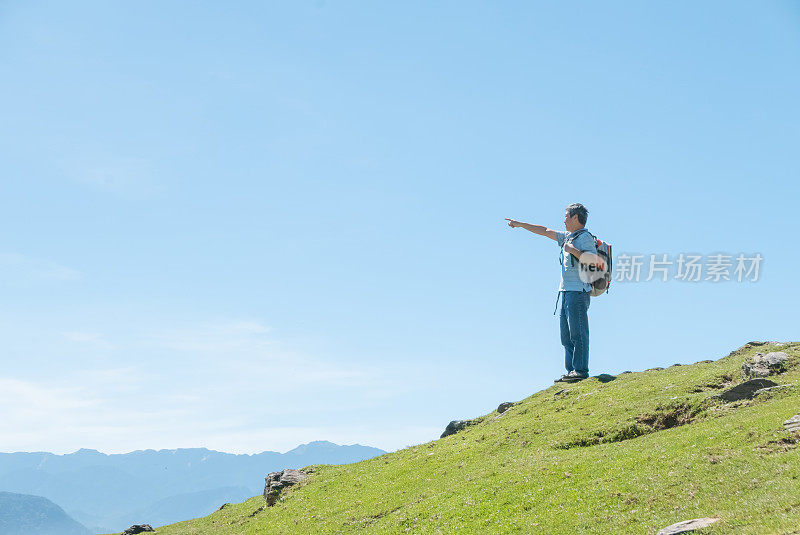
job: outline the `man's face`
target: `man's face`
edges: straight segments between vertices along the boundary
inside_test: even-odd
[[[575,230],[580,227],[577,214],[576,214],[571,217],[570,218],[569,211],[565,211],[564,222],[565,227],[567,231],[571,232]]]

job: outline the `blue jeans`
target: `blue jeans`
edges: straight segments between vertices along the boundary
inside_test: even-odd
[[[560,326],[561,342],[565,349],[565,366],[568,372],[573,371],[588,375],[589,326],[588,325],[588,311],[591,297],[588,292],[580,291],[562,291],[562,305],[560,319]]]

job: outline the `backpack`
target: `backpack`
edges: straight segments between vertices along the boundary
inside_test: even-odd
[[[579,231],[573,236],[572,241],[583,231],[588,232],[594,239],[598,255],[605,264],[606,269],[602,277],[592,282],[592,289],[590,294],[593,298],[609,291],[612,278],[612,246],[608,243],[600,240],[585,228]],[[570,256],[571,264],[574,265],[574,257]],[[563,245],[562,247],[562,255],[563,253]]]

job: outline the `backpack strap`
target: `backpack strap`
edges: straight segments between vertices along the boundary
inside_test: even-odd
[[[584,231],[589,233],[596,241],[596,237],[584,227],[584,228],[578,230],[571,239],[571,241],[573,241]],[[563,256],[564,250],[564,246],[566,245],[567,241],[566,237],[565,236],[564,242],[561,247],[562,254]],[[570,257],[570,261],[572,266],[574,266],[574,258],[571,254]]]
[[[553,315],[555,315],[558,308],[558,303],[559,299],[561,296],[562,291],[558,291],[557,293],[557,297],[556,301]],[[563,306],[563,300],[562,302],[562,308]]]

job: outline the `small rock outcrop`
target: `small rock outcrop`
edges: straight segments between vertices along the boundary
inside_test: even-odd
[[[760,389],[755,391],[753,395],[757,395],[765,393],[772,392],[776,390],[787,388],[789,388],[793,385],[784,384],[780,384],[778,385]]]
[[[505,412],[510,408],[516,404],[512,402],[503,402],[498,406],[497,411],[497,412],[501,414]]]
[[[751,379],[733,387],[725,390],[716,396],[727,402],[731,402],[740,400],[753,398],[758,390],[778,386],[777,383],[767,379],[759,378],[757,379]]]
[[[279,497],[282,490],[287,487],[298,483],[309,476],[300,470],[290,469],[285,469],[281,471],[269,473],[265,480],[264,496],[267,506],[273,506]]]
[[[460,431],[473,424],[473,420],[454,420],[449,423],[444,431],[439,438],[444,438],[451,435],[455,434]]]
[[[135,535],[140,533],[149,532],[156,532],[149,524],[142,524],[140,525],[133,525],[128,528],[122,532],[122,535]]]
[[[711,525],[720,520],[717,518],[700,518],[679,522],[666,527],[658,531],[656,535],[672,535],[694,531]]]
[[[791,431],[795,431],[800,432],[800,413],[787,420],[783,424],[786,430]]]
[[[758,353],[753,357],[745,361],[742,366],[745,376],[753,378],[762,377],[767,377],[774,374],[782,372],[784,367],[784,362],[790,358],[785,352],[771,352],[766,354]]]

